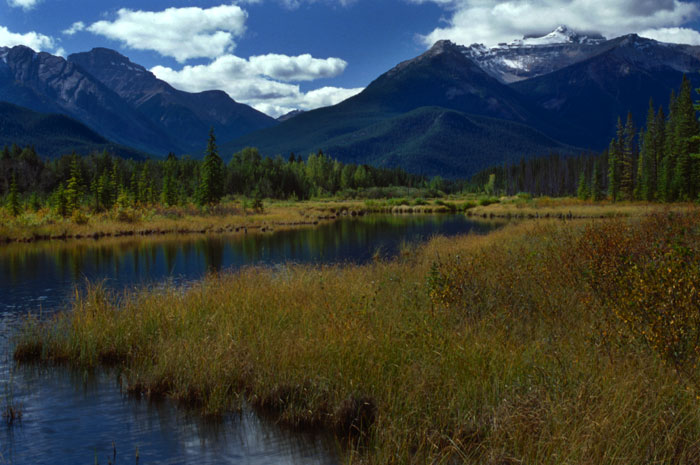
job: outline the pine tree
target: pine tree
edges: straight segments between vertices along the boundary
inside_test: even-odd
[[[638,166],[638,170],[636,198],[649,201],[654,200],[656,196],[658,170],[657,161],[658,132],[657,117],[653,100],[650,101],[647,117],[647,129],[640,134],[641,148]]]
[[[210,131],[206,154],[202,166],[201,181],[199,187],[199,200],[201,205],[218,204],[223,196],[224,182],[224,167],[223,162],[219,156],[213,127]]]
[[[598,161],[594,161],[591,183],[591,199],[594,201],[598,201],[602,199],[602,195],[599,182],[599,166]]]
[[[633,198],[634,190],[634,171],[635,149],[635,139],[636,131],[631,112],[627,115],[627,121],[623,130],[621,127],[621,121],[618,119],[618,135],[622,129],[622,138],[617,140],[621,147],[621,152],[619,153],[620,173],[620,192],[625,200],[629,200]]]
[[[71,164],[71,176],[65,189],[67,215],[69,215],[80,206],[82,195],[82,178],[78,158],[75,154]]]
[[[674,135],[676,151],[676,157],[672,175],[673,177],[671,184],[674,197],[679,199],[688,200],[694,196],[694,191],[692,179],[692,159],[691,155],[694,151],[694,138],[698,133],[698,124],[691,94],[691,86],[689,80],[684,76],[680,92],[677,103],[676,116],[676,121]]]
[[[620,186],[619,169],[619,144],[614,140],[610,143],[608,163],[608,176],[609,196],[614,203],[618,199]]]
[[[10,186],[8,202],[8,207],[11,215],[16,217],[20,214],[21,210],[19,200],[18,189],[15,176],[13,173],[12,180]]]
[[[580,200],[584,200],[588,199],[590,194],[588,186],[586,179],[585,170],[581,170],[579,178],[578,186],[577,191],[577,196]]]
[[[54,193],[54,207],[59,215],[63,217],[67,217],[70,213],[68,207],[68,203],[65,191],[64,185],[62,182]]]
[[[137,187],[137,194],[136,196],[137,202],[143,205],[147,204],[151,202],[152,192],[151,184],[148,171],[148,163],[144,163],[144,164],[138,178]]]
[[[647,199],[648,188],[645,182],[645,166],[644,155],[643,151],[640,151],[637,162],[637,172],[633,198],[637,200]],[[643,132],[640,136],[640,140],[643,136]]]

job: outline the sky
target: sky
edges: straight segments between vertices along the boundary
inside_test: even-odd
[[[26,45],[36,50],[64,56],[98,47],[115,49],[179,89],[192,92],[214,89],[224,90],[237,101],[248,104],[274,117],[295,109],[307,110],[337,103],[359,92],[373,80],[400,62],[417,56],[438,40],[445,39],[464,45],[480,43],[490,46],[535,34],[546,34],[562,24],[580,32],[598,32],[609,38],[632,33],[662,41],[700,45],[700,0],[236,0],[230,1],[150,0],[0,0],[0,46]]]

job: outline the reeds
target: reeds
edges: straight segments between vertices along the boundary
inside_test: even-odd
[[[45,325],[30,321],[14,355],[19,360],[52,360],[90,367],[106,363],[124,366],[132,391],[153,395],[167,395],[213,414],[240,407],[243,400],[274,413],[280,421],[297,426],[326,428],[349,440],[348,460],[366,463],[529,463],[533,464],[696,463],[700,460],[700,415],[695,366],[679,370],[617,315],[614,297],[603,299],[597,281],[595,253],[625,252],[626,241],[607,243],[599,251],[593,239],[620,230],[640,238],[680,240],[684,251],[700,252],[700,220],[696,212],[681,216],[658,215],[649,220],[544,221],[514,224],[483,237],[437,238],[421,248],[404,250],[399,259],[360,266],[288,266],[280,269],[248,268],[230,274],[212,275],[186,291],[175,288],[143,291],[116,298],[97,285],[78,297],[71,310]],[[700,280],[700,269],[683,267],[683,278]],[[663,293],[655,293],[655,305],[666,304]],[[679,238],[674,223],[688,233]]]

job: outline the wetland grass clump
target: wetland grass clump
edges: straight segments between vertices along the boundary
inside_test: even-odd
[[[694,209],[685,214],[663,214],[647,218],[568,221],[543,220],[513,224],[485,236],[437,238],[394,261],[380,260],[361,266],[288,266],[284,269],[246,268],[230,274],[213,275],[188,289],[143,290],[117,300],[97,286],[78,298],[72,310],[27,334],[16,350],[41,353],[41,357],[93,368],[114,357],[122,366],[134,391],[167,395],[215,413],[238,408],[244,400],[290,425],[326,428],[352,440],[347,459],[358,463],[583,464],[648,463],[690,464],[700,462],[700,390],[695,362],[698,351],[697,293],[693,284],[699,283],[700,219]],[[680,343],[676,323],[655,325],[672,314],[687,327],[688,337]],[[683,358],[669,358],[668,345]]]

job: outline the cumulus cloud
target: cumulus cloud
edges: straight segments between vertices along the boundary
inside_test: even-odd
[[[222,5],[205,9],[197,7],[170,8],[157,12],[123,9],[118,10],[115,21],[99,21],[86,28],[91,32],[123,43],[126,47],[138,50],[153,50],[164,56],[172,57],[181,63],[192,58],[215,58],[233,50],[235,46],[235,38],[240,36],[245,32],[246,12],[236,5]]]
[[[296,57],[290,57],[279,55],[268,55],[261,57],[252,57],[248,60],[231,55],[225,55],[206,65],[185,66],[180,71],[168,67],[158,66],[151,69],[154,74],[179,89],[190,92],[218,89],[225,91],[236,100],[250,105],[263,112],[273,116],[278,116],[295,109],[309,110],[323,106],[332,105],[360,92],[362,88],[350,89],[334,87],[325,87],[304,93],[298,84],[269,79],[273,75],[289,78],[294,75],[299,64]],[[318,73],[315,77],[307,71],[305,75],[295,76],[296,80],[308,80],[326,76],[329,70],[336,72],[338,68],[334,58],[323,60],[311,58],[317,62]],[[270,56],[280,56],[281,65],[275,66]],[[308,59],[302,55],[301,62]],[[343,64],[340,68],[345,69],[345,63],[340,60]]]
[[[268,55],[254,56],[249,58],[249,65],[258,73],[282,81],[308,81],[320,78],[330,78],[340,75],[345,69],[348,63],[343,60],[338,58],[317,59],[308,54],[296,56],[290,56],[275,54],[266,54]]]
[[[21,8],[25,10],[29,10],[33,8],[38,4],[40,0],[8,0],[7,2],[9,6],[13,7],[17,7]]]
[[[71,35],[71,36],[78,32],[83,31],[85,28],[85,24],[81,21],[79,21],[74,23],[68,28],[61,32],[66,35]]]
[[[449,10],[451,16],[444,27],[439,27],[421,38],[427,46],[441,39],[448,39],[461,44],[483,43],[489,46],[512,41],[520,36],[546,33],[561,25],[566,25],[576,30],[596,32],[612,37],[634,32],[677,28],[700,16],[700,6],[695,2],[684,0],[407,0],[414,3],[434,2]]]
[[[0,46],[7,47],[11,47],[19,45],[23,45],[31,48],[36,51],[47,51],[59,54],[64,50],[60,49],[57,49],[54,39],[48,36],[33,31],[24,34],[12,32],[3,26],[0,26]]]
[[[661,42],[687,44],[694,45],[700,45],[700,32],[687,28],[676,27],[672,28],[663,28],[646,30],[639,33],[640,36],[656,40]]]

